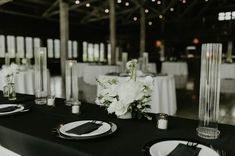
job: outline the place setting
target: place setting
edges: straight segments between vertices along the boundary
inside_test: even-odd
[[[26,108],[25,105],[21,104],[0,104],[0,116],[12,115],[25,112],[29,111],[29,108]]]
[[[171,140],[164,140],[152,141],[144,145],[143,151],[146,156],[224,156],[226,155],[222,154],[215,150],[210,146],[193,141],[185,140],[173,139]]]
[[[63,124],[59,125],[59,127],[58,127],[53,130],[59,138],[73,140],[82,140],[93,139],[107,136],[112,134],[117,131],[117,126],[116,124],[112,122],[108,122],[96,120],[81,120],[79,121],[70,122]]]

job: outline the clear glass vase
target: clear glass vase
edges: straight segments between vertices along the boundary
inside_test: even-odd
[[[143,73],[147,73],[148,71],[148,63],[149,57],[147,52],[144,52],[143,55],[143,60],[142,69],[141,69]]]
[[[78,103],[79,99],[78,101],[78,76],[77,65],[77,61],[73,60],[66,60],[66,68],[65,72],[66,76],[65,74],[66,91],[65,89],[66,93],[66,105],[70,106],[74,104],[74,103]]]
[[[218,129],[219,106],[220,86],[220,69],[222,50],[222,44],[210,43],[202,45],[201,62],[200,88],[199,107],[199,125],[197,129],[197,134],[201,137],[207,139],[215,139],[219,137],[220,132]]]
[[[9,53],[5,53],[5,64],[6,66],[10,66],[10,57]]]
[[[8,99],[11,101],[16,100],[16,95],[15,88],[15,84],[14,83],[10,83],[8,84],[9,90]]]
[[[121,71],[122,73],[126,73],[127,72],[126,69],[126,65],[128,58],[128,53],[124,52],[122,54],[122,62]]]
[[[47,66],[47,55],[46,48],[44,47],[39,47],[35,54],[35,89],[35,103],[38,104],[46,104],[47,100],[48,87],[48,83]]]

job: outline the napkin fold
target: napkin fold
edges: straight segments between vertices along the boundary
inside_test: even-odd
[[[80,135],[89,133],[97,129],[101,126],[102,126],[102,123],[88,122],[86,123],[85,123],[69,130],[67,131],[66,132],[66,133],[70,133]]]
[[[180,143],[181,144],[178,144],[176,148],[166,156],[198,156],[198,155],[200,151],[202,149],[195,146],[191,146]]]
[[[0,113],[3,113],[13,111],[17,109],[18,108],[20,107],[16,106],[7,106],[9,107],[0,108]]]

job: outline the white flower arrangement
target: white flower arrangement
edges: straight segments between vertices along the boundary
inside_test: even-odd
[[[116,116],[120,116],[124,115],[129,112],[133,115],[131,116],[139,119],[143,117],[148,117],[147,113],[146,115],[146,110],[151,107],[148,104],[151,99],[151,94],[153,86],[153,78],[149,76],[146,77],[140,81],[141,80],[136,80],[135,76],[132,74],[136,74],[136,69],[135,64],[138,62],[133,59],[131,63],[130,60],[127,64],[127,68],[131,70],[130,79],[124,82],[120,82],[116,79],[112,79],[108,78],[107,79],[97,80],[99,84],[100,88],[98,95],[96,99],[96,103],[101,106],[104,106],[110,114],[115,113]]]
[[[16,64],[12,63],[9,67],[6,67],[2,69],[2,73],[5,78],[7,82],[8,83],[12,83],[13,79],[14,81],[14,76],[16,73],[18,69],[18,66]]]

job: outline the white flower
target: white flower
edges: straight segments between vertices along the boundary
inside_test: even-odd
[[[124,104],[123,101],[117,101],[117,99],[115,99],[110,105],[107,110],[108,110],[108,113],[114,113],[118,116],[123,115],[126,113],[127,113],[129,105],[128,106],[125,102]]]
[[[143,86],[138,83],[137,82],[133,80],[129,80],[129,81],[124,82],[119,85],[117,92],[118,96],[120,101],[125,101],[125,103],[129,103],[127,104],[134,102],[136,100],[140,100],[143,95],[143,91],[142,93]]]
[[[138,65],[137,64],[137,59],[133,59],[129,61],[128,61],[126,65],[126,68],[129,70],[134,66]]]
[[[2,69],[3,76],[5,77],[16,73],[18,68],[19,67],[15,64],[13,63],[8,67],[6,67]]]

